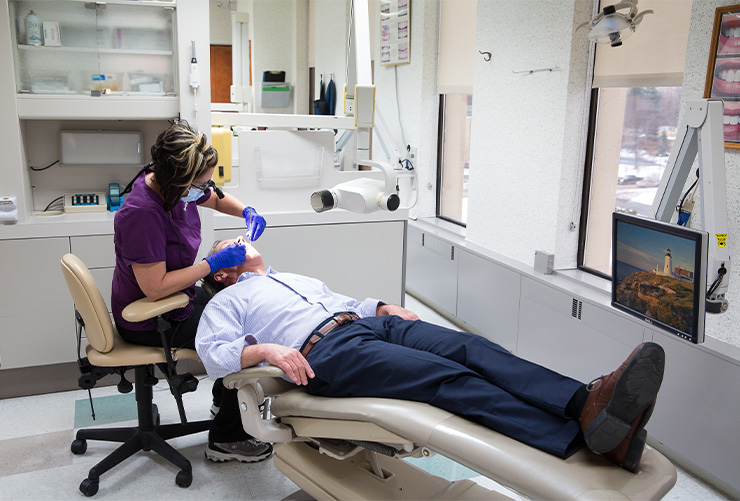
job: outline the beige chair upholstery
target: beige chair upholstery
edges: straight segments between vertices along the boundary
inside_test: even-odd
[[[468,481],[451,482],[429,475],[397,458],[438,453],[474,470],[526,497],[537,499],[582,500],[625,499],[644,500],[661,498],[674,486],[677,477],[675,467],[656,450],[647,445],[637,474],[630,473],[584,448],[566,460],[558,458],[443,410],[424,403],[378,398],[329,398],[313,396],[279,378],[284,373],[276,367],[254,367],[224,378],[226,388],[237,388],[242,410],[242,421],[247,432],[261,439],[284,442],[275,446],[274,461],[277,468],[313,497],[321,499],[499,499],[503,496]],[[278,424],[259,423],[249,413],[252,401],[272,394],[270,410]],[[348,451],[334,445],[338,439],[358,446]],[[396,457],[377,454],[371,450],[385,450]]]
[[[92,367],[115,368],[121,374],[129,368],[135,371],[135,386],[139,422],[137,427],[105,429],[83,429],[78,431],[71,448],[73,453],[82,454],[87,450],[87,439],[122,442],[121,446],[91,469],[88,476],[80,485],[80,491],[89,496],[94,495],[98,489],[100,475],[140,450],[153,450],[180,468],[175,482],[182,487],[188,487],[192,481],[192,467],[188,460],[164,440],[207,430],[211,421],[205,421],[159,425],[159,417],[156,406],[153,402],[152,384],[156,384],[154,364],[167,364],[167,354],[164,348],[135,345],[125,342],[117,332],[98,287],[88,269],[80,259],[72,254],[66,254],[61,261],[61,267],[76,309],[82,318],[87,341],[86,352],[87,358]],[[155,302],[146,299],[138,300],[125,308],[123,315],[127,320],[138,321],[152,318],[188,304],[189,298],[183,293],[177,293]],[[193,349],[171,350],[171,360],[200,360]]]

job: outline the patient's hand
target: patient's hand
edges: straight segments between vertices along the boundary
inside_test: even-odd
[[[376,311],[376,315],[379,316],[395,315],[400,317],[406,320],[410,320],[412,321],[419,320],[419,317],[415,313],[397,305],[388,304],[378,306]]]
[[[309,378],[313,378],[315,375],[308,362],[298,350],[280,345],[276,344],[262,344],[258,345],[254,345],[262,348],[262,352],[265,361],[283,370],[291,379],[296,385],[307,385]]]

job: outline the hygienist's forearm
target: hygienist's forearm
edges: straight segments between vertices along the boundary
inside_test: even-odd
[[[163,262],[144,264],[133,264],[132,268],[138,284],[141,289],[150,300],[155,301],[187,288],[191,286],[204,277],[210,272],[210,266],[204,259],[191,266],[177,270],[169,271],[166,270],[166,264]]]
[[[218,199],[218,196],[212,195],[215,199],[215,204],[214,209],[222,213],[242,218],[242,212],[246,206],[246,205],[233,196],[225,192],[223,199]]]

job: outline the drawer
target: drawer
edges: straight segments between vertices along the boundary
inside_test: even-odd
[[[110,235],[83,236],[77,237],[71,237],[70,242],[71,252],[81,259],[86,266],[91,269],[98,268],[115,267],[115,255],[113,239],[113,234]]]

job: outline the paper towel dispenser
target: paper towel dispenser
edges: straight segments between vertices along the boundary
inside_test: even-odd
[[[60,160],[62,165],[143,165],[143,134],[138,131],[60,131]]]

